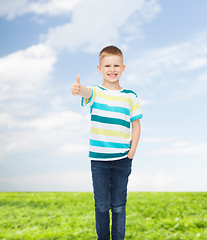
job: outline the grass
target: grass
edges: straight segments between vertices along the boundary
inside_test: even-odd
[[[19,239],[24,240],[96,240],[94,209],[93,193],[67,193],[63,192],[49,193],[45,192],[25,193],[6,193],[2,192],[0,195],[0,240],[15,240]],[[151,192],[147,193],[137,192],[128,192],[127,215],[126,240],[195,240],[199,239],[203,240],[207,240],[207,193],[161,193]]]
[[[179,240],[186,239],[184,240],[207,239],[207,193],[130,193],[129,198],[127,216],[127,230],[126,239],[161,240]]]

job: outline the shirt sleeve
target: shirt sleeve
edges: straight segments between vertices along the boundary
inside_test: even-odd
[[[92,94],[90,98],[89,99],[82,97],[81,102],[81,106],[83,107],[87,105],[90,106],[92,106],[96,95],[96,90],[94,86],[89,86],[91,87],[87,87],[92,90]]]
[[[135,96],[132,102],[131,108],[130,111],[130,121],[132,122],[138,119],[141,119],[143,116],[139,101],[138,97],[134,95]]]

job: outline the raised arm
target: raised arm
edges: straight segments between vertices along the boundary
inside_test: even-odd
[[[81,76],[77,75],[77,80],[74,84],[73,82],[71,89],[72,95],[78,95],[85,98],[89,99],[90,98],[92,94],[92,90],[80,84],[80,77]]]

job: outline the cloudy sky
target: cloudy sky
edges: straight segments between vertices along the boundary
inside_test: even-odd
[[[130,178],[129,191],[207,191],[207,145],[206,132],[207,112],[206,108],[207,96],[207,1],[169,0],[69,0],[0,0],[0,191],[91,191],[90,163],[88,157],[88,144],[90,120],[89,109],[80,107],[80,97],[71,95],[70,90],[71,85],[76,79],[76,75],[80,74],[81,85],[102,84],[102,76],[97,72],[98,54],[104,46],[114,44],[123,50],[126,69],[120,81],[122,87],[132,89],[138,93],[144,116],[141,121],[142,129],[141,137],[136,155],[133,161],[133,172]]]

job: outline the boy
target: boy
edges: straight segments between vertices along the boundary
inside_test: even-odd
[[[111,208],[112,214],[112,240],[124,240],[125,234],[126,207],[128,178],[131,172],[132,161],[137,147],[140,135],[140,124],[139,119],[143,117],[136,93],[130,90],[125,89],[120,86],[119,80],[125,68],[123,61],[123,55],[120,49],[114,46],[110,46],[103,48],[99,55],[99,60],[98,71],[103,75],[103,85],[87,87],[80,85],[80,78],[78,74],[77,78],[77,82],[72,85],[71,90],[72,94],[82,96],[81,106],[89,105],[91,114],[91,132],[89,157],[91,161],[91,166],[93,185],[95,203],[96,229],[99,240],[110,240],[110,222],[109,211]]]

